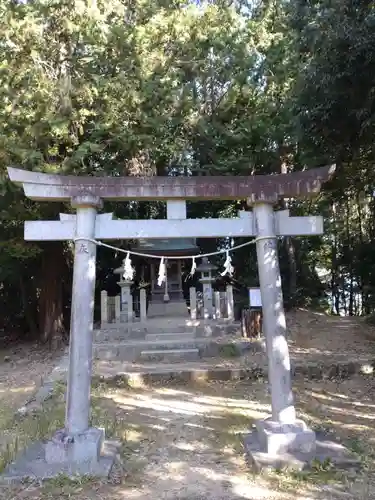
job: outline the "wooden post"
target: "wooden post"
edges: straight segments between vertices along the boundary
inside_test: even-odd
[[[116,295],[115,298],[115,324],[120,323],[121,313],[121,300],[120,295]]]
[[[215,319],[220,319],[221,317],[221,300],[220,293],[219,291],[215,291],[214,294],[214,299],[215,315]]]
[[[260,338],[262,331],[262,308],[243,308],[241,316],[241,322],[242,336],[245,338]]]
[[[228,285],[226,290],[227,308],[227,315],[228,319],[233,320],[234,318],[234,306],[233,291],[233,287],[232,285]]]
[[[146,290],[145,288],[141,288],[140,291],[140,321],[146,321],[147,319],[147,303]]]
[[[194,287],[190,287],[189,291],[190,299],[190,315],[192,320],[196,320],[197,318],[197,305],[196,290]]]
[[[105,327],[108,323],[108,295],[107,291],[103,290],[101,292],[101,328]]]

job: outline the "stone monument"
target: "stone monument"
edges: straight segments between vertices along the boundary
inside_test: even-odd
[[[114,270],[114,274],[121,276],[118,283],[121,291],[120,296],[120,323],[129,323],[133,321],[134,317],[133,302],[133,298],[131,290],[131,286],[133,285],[133,281],[124,278],[125,263],[118,268]]]
[[[215,280],[215,278],[212,274],[218,267],[209,262],[208,258],[206,257],[202,259],[202,263],[197,267],[197,272],[201,274],[201,276],[199,280],[202,284],[203,290],[203,318],[208,319],[212,318],[214,314],[213,307],[213,290],[212,285]]]

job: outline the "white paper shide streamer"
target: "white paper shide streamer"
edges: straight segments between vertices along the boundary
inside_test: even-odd
[[[135,268],[132,265],[129,252],[126,256],[126,257],[123,262],[124,270],[123,277],[125,280],[132,281],[134,277],[135,272]]]
[[[195,258],[193,256],[192,260],[192,264],[190,272],[190,276],[193,276],[195,274],[197,266]]]
[[[230,255],[229,252],[226,252],[226,259],[224,263],[224,270],[221,274],[221,276],[229,275],[232,276],[234,272],[234,268],[232,264],[232,260]]]
[[[160,286],[165,282],[166,278],[166,266],[164,257],[162,257],[160,261],[158,277],[158,286]]]

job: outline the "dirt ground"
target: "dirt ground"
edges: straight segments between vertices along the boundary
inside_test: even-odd
[[[51,371],[54,367],[59,356],[62,355],[62,351],[53,354],[35,345],[26,345],[18,346],[4,350],[0,350],[0,419],[4,419],[4,413],[11,415],[28,400],[40,386],[43,380]]]
[[[73,498],[80,500],[144,500],[148,499],[183,500],[303,500],[336,500],[344,498],[360,500],[375,499],[375,473],[373,461],[375,449],[375,406],[373,402],[375,391],[375,378],[357,376],[349,380],[340,382],[299,380],[294,383],[298,412],[313,428],[330,430],[363,459],[363,471],[355,475],[328,469],[317,469],[308,474],[276,473],[261,476],[253,475],[247,465],[242,444],[243,437],[248,433],[255,419],[265,417],[270,410],[267,384],[260,382],[253,383],[213,382],[196,385],[153,386],[141,389],[115,388],[103,385],[94,388],[92,401],[94,424],[106,426],[109,436],[121,440],[121,459],[108,482],[89,479],[70,481],[62,477],[41,486],[36,484],[0,488],[0,498],[16,500],[27,498],[31,500]],[[41,422],[54,422],[56,426],[61,425],[63,414],[63,397],[60,393],[58,400],[49,403],[40,417]],[[23,432],[31,423],[24,420],[13,431]],[[51,432],[51,424],[43,430]]]
[[[0,488],[0,498],[5,500],[55,500],[59,499],[96,500],[155,499],[178,500],[302,500],[375,499],[375,403],[375,380],[372,374],[355,376],[347,380],[307,380],[299,378],[293,382],[299,416],[315,429],[330,430],[361,458],[363,465],[361,473],[342,472],[326,467],[318,467],[308,474],[276,473],[259,476],[252,474],[246,462],[242,442],[255,420],[270,414],[268,386],[265,382],[203,382],[190,385],[165,384],[133,389],[103,384],[93,388],[92,404],[93,424],[106,427],[108,436],[121,440],[121,451],[119,460],[108,482],[83,477],[72,481],[62,477],[42,485],[34,484]],[[289,338],[292,354],[301,361],[318,358],[328,363],[337,356],[349,361],[363,355],[369,357],[374,353],[373,330],[358,320],[334,319],[302,311],[289,316]],[[1,408],[7,408],[7,414],[24,403],[25,397],[54,364],[53,359],[42,353],[21,352],[2,355],[11,357],[0,365]],[[9,441],[16,439],[23,445],[28,441],[47,436],[62,425],[64,414],[63,390],[61,386],[54,400],[47,402],[41,413],[14,421],[0,421],[0,429]],[[8,445],[0,458],[3,462],[13,454]]]
[[[343,360],[352,360],[375,356],[375,328],[367,324],[360,318],[338,317],[327,316],[323,314],[299,309],[287,314],[287,321],[288,341],[291,359],[297,363],[314,362],[327,362]]]

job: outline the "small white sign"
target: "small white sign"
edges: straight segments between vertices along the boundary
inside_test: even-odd
[[[262,303],[261,298],[260,288],[249,288],[249,303],[250,307],[262,307]]]

